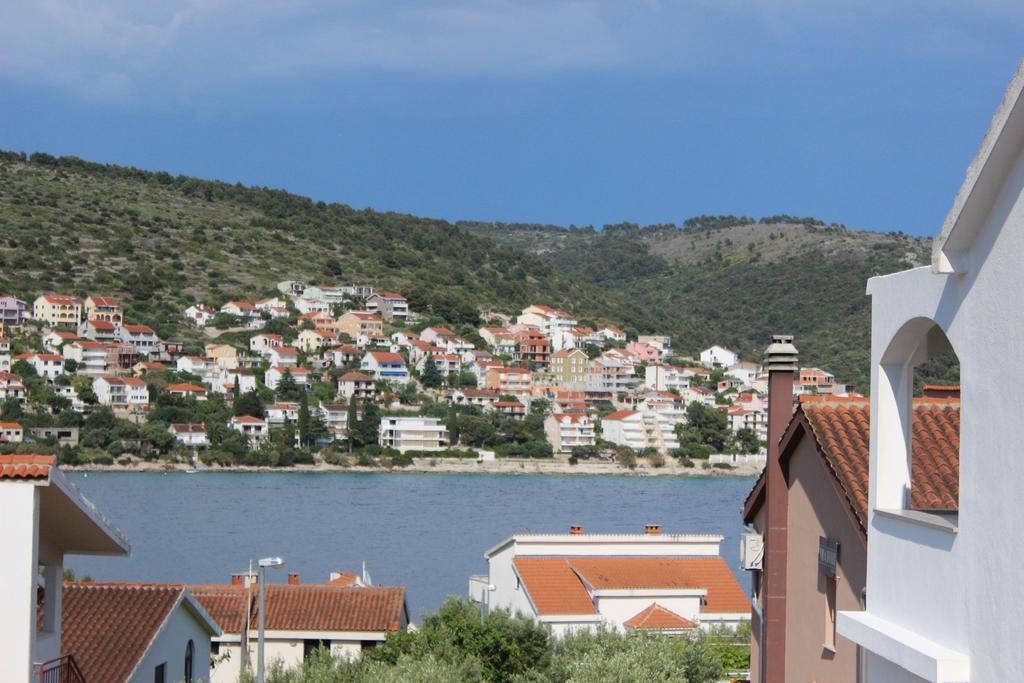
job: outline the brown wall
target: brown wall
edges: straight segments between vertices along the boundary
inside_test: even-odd
[[[761,635],[762,621],[758,613],[763,610],[763,591],[758,591],[752,598],[756,608],[751,610],[751,645],[750,662],[751,680],[755,683],[762,683],[761,668],[762,648]],[[765,506],[762,505],[750,523],[759,534],[765,535],[767,522]],[[762,572],[750,572],[752,584],[756,584],[762,577]]]
[[[819,537],[837,538],[840,544],[837,589],[837,610],[860,610],[860,597],[866,575],[866,548],[858,529],[845,510],[846,501],[838,497],[833,485],[834,479],[828,471],[811,438],[805,434],[789,458],[787,594],[786,681],[796,683],[852,683],[856,681],[857,651],[855,644],[837,634],[835,653],[824,647],[826,619],[825,577],[818,564]]]

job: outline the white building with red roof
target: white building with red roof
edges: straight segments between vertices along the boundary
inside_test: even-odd
[[[87,320],[102,320],[119,325],[123,322],[123,315],[121,306],[115,298],[110,296],[97,296],[89,295],[84,302],[84,318]]]
[[[206,429],[204,423],[172,423],[169,427],[169,432],[177,441],[190,448],[204,448],[209,446],[209,442]]]
[[[145,409],[149,403],[149,394],[148,387],[144,381],[135,377],[103,376],[93,379],[92,387],[99,404],[130,411],[137,411]]]
[[[61,355],[42,353],[26,353],[14,356],[13,361],[25,360],[32,366],[38,376],[42,377],[49,380],[54,380],[58,376],[64,372],[64,359]]]
[[[123,324],[117,331],[117,338],[123,343],[133,346],[138,353],[142,355],[148,355],[156,351],[157,347],[161,340],[153,329],[147,325],[135,324]]]
[[[229,301],[220,308],[219,312],[244,318],[250,318],[258,316],[258,311],[252,303],[247,301]]]
[[[66,344],[60,349],[65,360],[73,360],[78,364],[77,372],[91,376],[98,376],[106,373],[107,369],[108,351],[107,346],[100,342],[88,340],[77,340]]]
[[[187,308],[184,313],[185,318],[197,327],[202,328],[212,321],[216,315],[216,311],[209,307],[201,304],[195,304]]]
[[[637,450],[653,447],[663,454],[680,447],[675,431],[676,422],[666,414],[652,411],[643,411],[624,410],[611,413],[601,418],[602,436],[606,441]]]
[[[131,550],[127,539],[60,471],[53,455],[0,455],[0,505],[5,539],[3,560],[0,564],[0,661],[0,681],[71,680],[68,659],[60,659],[63,654],[73,660],[78,652],[73,639],[67,639],[63,626],[64,594],[63,572],[66,556],[77,554],[127,556]],[[112,680],[98,677],[91,680]]]
[[[118,325],[112,322],[105,320],[84,320],[78,326],[77,332],[79,336],[88,339],[108,343],[118,340]]]
[[[230,427],[246,436],[253,445],[257,444],[269,435],[269,429],[267,421],[262,418],[246,415],[240,416],[233,416],[228,423]]]
[[[22,443],[24,436],[23,426],[17,422],[9,421],[7,422],[0,422],[0,443]]]
[[[409,374],[402,356],[396,353],[379,351],[369,351],[362,359],[360,365],[361,370],[378,380],[404,384],[409,381]]]
[[[553,634],[559,637],[575,631],[605,628],[620,632],[642,630],[676,634],[721,626],[733,629],[750,616],[750,602],[720,552],[721,535],[708,534],[664,534],[660,525],[647,525],[643,534],[585,534],[582,527],[572,526],[568,534],[514,534],[486,552],[488,574],[469,578],[470,599],[482,603],[485,610],[499,608],[522,613],[550,627]]]

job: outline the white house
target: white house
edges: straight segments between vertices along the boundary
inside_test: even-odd
[[[24,436],[24,431],[22,425],[17,422],[0,422],[0,443],[22,443]]]
[[[521,314],[517,318],[517,324],[537,327],[551,341],[552,349],[556,351],[572,346],[575,340],[573,333],[578,324],[577,320],[569,313],[543,305],[532,305],[523,309]]]
[[[149,403],[149,394],[148,387],[144,381],[135,377],[101,376],[93,380],[92,387],[99,404],[131,411],[143,410]]]
[[[349,401],[353,396],[358,399],[372,398],[375,394],[375,382],[372,376],[358,372],[347,372],[338,379],[338,394],[339,398],[344,398]]]
[[[864,611],[843,611],[838,614],[838,632],[863,648],[867,680],[891,683],[1016,681],[1020,676],[1020,624],[1024,622],[1024,552],[1016,507],[1024,481],[1024,462],[1016,454],[1015,445],[1024,442],[1024,427],[1016,395],[1024,379],[1019,349],[1024,313],[1018,304],[1024,281],[1020,260],[1024,245],[1024,63],[1012,81],[933,245],[931,265],[868,280],[867,292],[872,298],[870,483],[868,497],[867,598]],[[959,359],[961,391],[957,510],[941,512],[912,506],[914,452],[909,448],[914,366],[950,348]]]
[[[201,423],[172,423],[169,427],[169,431],[179,442],[188,447],[193,448],[204,448],[209,446],[205,425]]]
[[[250,351],[258,353],[263,353],[275,348],[279,348],[285,344],[282,336],[278,334],[266,333],[260,333],[250,337],[249,344]]]
[[[621,342],[625,342],[627,338],[626,334],[619,327],[612,325],[607,325],[598,330],[598,331],[604,338],[610,341]]]
[[[201,304],[195,304],[187,308],[184,313],[184,316],[197,327],[202,328],[212,321],[217,314],[213,309]]]
[[[210,615],[181,584],[113,583],[65,583],[62,598],[62,645],[65,651],[79,653],[76,662],[84,680],[114,683],[149,683],[153,681],[197,681],[210,680],[210,640],[222,634],[221,630]],[[42,681],[52,680],[40,675]],[[70,677],[59,680],[76,680]]]
[[[660,391],[678,391],[690,386],[690,378],[678,367],[668,365],[652,364],[645,368],[644,386]]]
[[[660,525],[647,525],[643,534],[585,534],[582,527],[572,526],[568,534],[515,534],[485,552],[489,573],[469,578],[469,596],[486,610],[499,608],[521,613],[549,626],[555,636],[602,627],[621,632],[647,630],[675,634],[722,626],[734,628],[750,617],[750,602],[718,550],[723,536],[706,534],[664,534]],[[657,613],[658,619],[650,619],[652,611]]]
[[[266,352],[270,365],[278,367],[294,367],[298,365],[298,351],[294,348],[287,346],[278,346],[270,349]]]
[[[247,301],[231,301],[220,307],[220,312],[223,313],[243,318],[249,318],[258,317],[258,312],[253,304]]]
[[[73,360],[78,364],[77,373],[93,376],[101,375],[106,373],[108,355],[106,346],[99,342],[84,340],[77,340],[62,346],[61,352],[65,360]]]
[[[729,368],[737,364],[741,360],[738,354],[726,348],[716,345],[714,345],[700,352],[700,362],[711,367]]]
[[[294,423],[298,420],[299,402],[277,402],[277,403],[267,406],[265,411],[267,423],[272,426],[280,426],[288,422]]]
[[[252,370],[244,368],[236,368],[234,369],[222,369],[212,380],[211,385],[214,391],[221,394],[233,393],[237,387],[238,395],[257,390],[257,382],[255,374]]]
[[[309,297],[299,297],[294,300],[295,308],[301,314],[306,314],[316,312],[329,314],[331,311],[331,303],[322,300]]]
[[[193,398],[199,401],[203,401],[207,400],[207,389],[202,386],[189,383],[176,383],[164,387],[162,391],[169,395],[181,398]]]
[[[407,451],[442,451],[448,447],[449,441],[447,428],[438,419],[417,417],[382,417],[379,429],[379,444],[384,447],[394,448],[403,453]]]
[[[62,355],[39,353],[26,353],[14,357],[13,361],[23,360],[27,361],[34,369],[37,375],[49,380],[54,380],[58,376],[64,372],[64,359]]]
[[[289,373],[294,381],[300,386],[305,387],[309,386],[310,382],[310,370],[303,367],[283,367],[275,366],[267,370],[265,374],[264,381],[267,387],[275,391],[279,383],[285,373]]]
[[[403,358],[398,353],[370,351],[362,359],[360,365],[361,370],[378,380],[394,382],[400,384],[406,384],[410,377]]]
[[[265,656],[266,662],[279,661],[287,668],[297,667],[318,647],[323,646],[335,656],[350,659],[357,659],[362,652],[383,642],[389,633],[405,630],[409,623],[404,587],[366,586],[348,573],[324,584],[300,584],[298,574],[289,574],[287,583],[266,585]],[[213,638],[212,647],[217,661],[208,680],[212,683],[237,683],[242,670],[254,671],[256,667],[259,617],[254,574],[233,575],[231,584],[196,585],[188,588],[209,611],[216,614],[224,633]]]
[[[741,361],[731,366],[726,370],[725,375],[732,378],[745,385],[751,385],[761,373],[762,369],[759,364],[747,361]]]
[[[647,448],[656,448],[659,452],[666,453],[680,446],[675,431],[675,422],[667,414],[651,411],[634,411],[626,410],[611,413],[601,419],[603,438],[609,442],[639,450]]]
[[[75,657],[75,649],[62,645],[62,603],[64,560],[66,555],[78,554],[126,556],[131,552],[128,541],[90,501],[59,470],[54,456],[32,455],[0,455],[0,509],[5,535],[4,560],[0,564],[0,660],[0,681],[61,680],[59,657],[65,654]],[[41,671],[59,670],[45,678]],[[38,605],[41,587],[42,606]]]
[[[268,424],[264,419],[246,415],[240,416],[233,416],[228,423],[230,427],[246,436],[252,444],[256,444],[260,442],[269,435]]]
[[[78,324],[78,335],[84,338],[106,343],[115,342],[118,338],[119,325],[110,321],[98,320],[85,320]]]

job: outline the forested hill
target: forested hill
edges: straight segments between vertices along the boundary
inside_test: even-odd
[[[226,300],[270,295],[279,279],[300,279],[312,282],[363,282],[404,292],[412,304],[457,327],[475,325],[482,308],[511,313],[530,303],[546,303],[571,310],[582,320],[615,322],[632,333],[666,332],[683,353],[719,342],[756,359],[772,332],[793,332],[805,363],[822,365],[866,390],[870,323],[866,278],[928,262],[929,241],[898,234],[859,232],[809,219],[780,216],[755,221],[740,217],[698,217],[680,226],[608,226],[603,230],[445,221],[319,202],[287,192],[37,154],[0,153],[0,291],[31,300],[42,291],[120,293],[129,319],[154,326],[163,337],[179,336],[183,308],[198,300],[218,306]]]

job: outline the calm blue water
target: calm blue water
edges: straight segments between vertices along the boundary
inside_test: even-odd
[[[466,595],[468,575],[485,572],[483,552],[511,534],[524,531],[560,533],[576,522],[595,532],[640,532],[645,523],[661,523],[666,532],[719,533],[725,536],[721,551],[744,586],[748,585],[745,571],[737,569],[739,536],[742,528],[739,509],[753,483],[752,478],[724,477],[690,478],[662,477],[321,473],[92,473],[71,475],[83,492],[127,534],[132,545],[131,558],[71,557],[67,564],[79,574],[90,573],[94,579],[200,583],[227,582],[231,573],[245,569],[250,559],[280,554],[286,561],[285,571],[299,571],[303,581],[322,582],[337,568],[358,572],[364,560],[375,584],[405,584],[412,618],[437,608],[448,594]],[[273,580],[284,581],[284,571]]]

